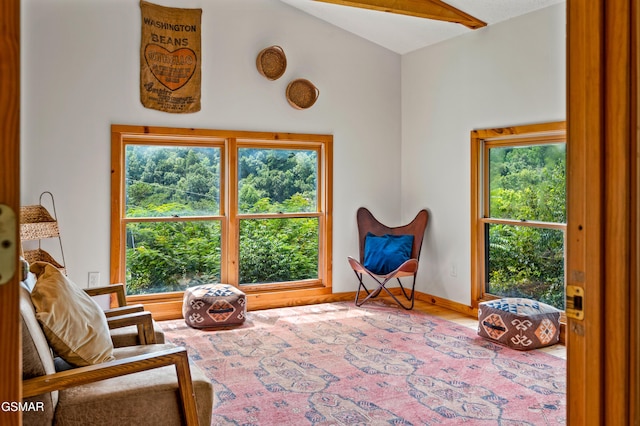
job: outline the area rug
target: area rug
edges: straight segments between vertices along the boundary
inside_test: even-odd
[[[566,423],[566,383],[565,360],[539,351],[519,352],[479,338],[472,329],[417,311],[407,311],[379,303],[370,303],[359,309],[350,302],[336,303],[248,312],[246,322],[237,328],[212,331],[197,330],[186,326],[183,320],[161,321],[168,341],[187,347],[190,359],[206,373],[213,383],[215,395],[213,425],[314,425],[318,426],[341,425],[556,425]]]

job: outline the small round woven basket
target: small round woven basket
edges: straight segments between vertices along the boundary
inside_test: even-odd
[[[316,101],[319,96],[319,89],[312,83],[308,80],[304,79],[297,79],[290,82],[286,90],[286,96],[287,100],[291,106],[297,109],[306,109],[312,106]]]
[[[256,65],[260,74],[270,80],[276,80],[282,76],[286,70],[287,62],[284,50],[279,46],[274,45],[263,49],[258,55],[256,59]]]

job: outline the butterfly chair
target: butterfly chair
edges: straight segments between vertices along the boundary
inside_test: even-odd
[[[356,306],[360,306],[370,299],[378,296],[383,290],[405,309],[409,310],[413,308],[415,299],[415,284],[421,248],[425,231],[428,221],[428,210],[421,210],[413,220],[407,225],[395,227],[389,227],[379,222],[368,209],[362,207],[357,210],[357,219],[359,238],[360,259],[356,260],[352,257],[348,257],[348,261],[359,281],[359,285],[355,300]],[[385,285],[395,277],[407,302],[402,302]],[[370,291],[365,285],[363,281],[365,274],[369,276],[377,283],[377,287]],[[411,291],[403,285],[401,278],[412,278]],[[360,300],[362,288],[367,296]]]

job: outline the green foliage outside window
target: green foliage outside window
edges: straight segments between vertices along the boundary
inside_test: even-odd
[[[239,213],[311,212],[317,211],[317,169],[318,159],[315,151],[283,150],[248,148],[241,148],[238,156],[239,184]]]
[[[220,150],[215,148],[128,145],[126,153],[126,218],[176,218],[176,221],[151,221],[131,222],[127,224],[126,275],[128,294],[146,294],[183,290],[187,287],[209,282],[219,282],[221,271],[221,223],[217,220],[192,220],[193,216],[215,216],[220,214]],[[275,219],[241,219],[240,236],[240,283],[256,283],[283,282],[318,277],[318,239],[319,223],[317,218],[279,218]],[[315,151],[263,149],[241,149],[239,155],[239,212],[244,213],[317,212],[317,155]]]
[[[219,214],[220,198],[220,150],[216,148],[176,147],[128,145],[126,151],[126,217],[158,217],[181,216],[214,215]]]
[[[318,218],[296,218],[294,219],[258,219],[242,220],[240,230],[240,284],[251,284],[288,281],[318,278]]]
[[[534,221],[556,223],[566,223],[566,157],[564,143],[526,146],[491,148],[489,161],[490,217],[523,221]],[[504,224],[486,224],[486,231],[488,235],[487,285],[486,292],[505,297],[513,296],[532,298],[564,310],[564,234],[563,230]]]
[[[182,291],[191,286],[220,281],[221,259],[220,222],[186,221],[184,222],[155,222],[133,223],[127,224],[127,247],[126,254],[127,272],[126,281],[128,294],[145,294],[178,291]]]

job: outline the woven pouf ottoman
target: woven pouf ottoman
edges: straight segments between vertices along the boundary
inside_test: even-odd
[[[232,285],[224,284],[207,284],[189,288],[184,292],[183,306],[182,311],[186,324],[194,328],[214,328],[218,327],[242,324],[245,320],[246,314],[246,297],[244,293]]]
[[[536,301],[523,298],[504,298],[480,303],[478,310],[478,335],[517,350],[529,350],[556,344],[559,340],[560,325],[559,327],[560,311],[552,306]]]

